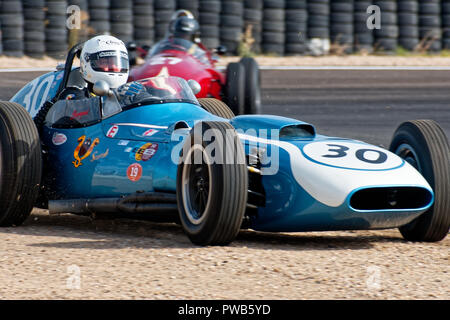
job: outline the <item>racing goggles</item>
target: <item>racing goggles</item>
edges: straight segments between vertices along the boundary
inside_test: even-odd
[[[89,55],[87,60],[90,62],[91,66],[94,71],[112,73],[127,73],[129,69],[129,65],[128,54],[122,51],[108,50],[110,51],[103,51],[95,53]]]

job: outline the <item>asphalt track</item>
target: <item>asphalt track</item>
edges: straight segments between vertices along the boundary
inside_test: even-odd
[[[295,118],[314,124],[320,134],[358,139],[381,146],[388,147],[394,131],[402,121],[416,119],[433,119],[439,122],[450,138],[450,71],[446,70],[262,70],[262,91],[263,113],[272,114]],[[12,72],[0,74],[0,100],[8,100],[25,84],[44,72]]]

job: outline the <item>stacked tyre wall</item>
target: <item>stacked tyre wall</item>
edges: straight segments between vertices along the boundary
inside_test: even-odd
[[[112,34],[126,42],[134,41],[139,45],[150,46],[166,36],[172,14],[178,9],[189,9],[199,21],[201,36],[206,46],[212,48],[225,44],[230,54],[256,53],[282,55],[300,55],[333,53],[346,54],[359,51],[394,53],[399,49],[434,52],[450,49],[450,0],[0,0],[0,54],[17,57],[25,55],[37,58],[47,55],[59,59],[63,59],[70,45],[98,34]],[[380,26],[376,26],[373,14],[377,13],[375,8],[380,8]]]

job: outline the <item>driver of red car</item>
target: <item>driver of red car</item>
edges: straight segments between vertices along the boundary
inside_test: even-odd
[[[176,11],[172,16],[169,26],[169,30],[168,37],[173,37],[185,39],[196,43],[200,42],[200,30],[199,25],[194,16],[191,12],[187,10],[182,9]]]

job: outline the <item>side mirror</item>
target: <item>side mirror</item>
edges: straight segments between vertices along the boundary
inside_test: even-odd
[[[193,95],[197,95],[201,90],[201,87],[199,83],[196,81],[192,79],[191,79],[187,81],[189,86],[193,92],[195,94]]]
[[[98,96],[108,96],[113,94],[113,93],[108,83],[102,80],[95,82],[93,86],[93,92]]]
[[[220,55],[225,55],[227,52],[227,47],[223,45],[219,45],[215,50],[216,53]]]

